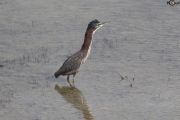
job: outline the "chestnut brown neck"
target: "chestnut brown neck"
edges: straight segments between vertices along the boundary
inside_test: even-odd
[[[88,51],[90,49],[92,40],[93,34],[94,29],[87,29],[87,30],[84,37],[84,42],[81,49],[83,51]]]

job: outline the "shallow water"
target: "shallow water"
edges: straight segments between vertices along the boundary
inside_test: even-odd
[[[180,82],[179,78],[180,72],[180,28],[179,17],[180,5],[170,6],[163,0],[157,1],[153,0],[149,1],[137,0],[138,1],[129,0],[117,1],[119,0],[107,1],[91,1],[87,2],[80,0],[73,1],[43,0],[37,0],[36,2],[19,0],[2,0],[0,3],[0,12],[1,16],[0,21],[0,113],[0,119],[5,120],[23,119],[26,120],[44,120],[49,119],[53,120],[57,119],[64,120],[114,120],[125,119],[129,120],[136,119],[143,120],[155,119],[176,120],[180,119],[180,104],[179,106],[180,98]],[[75,89],[69,86],[65,76],[61,76],[57,79],[53,78],[53,73],[60,67],[68,56],[79,50],[83,41],[85,31],[88,23],[95,18],[101,21],[111,21],[111,23],[105,25],[95,33],[92,45],[91,53],[82,70],[75,77]]]

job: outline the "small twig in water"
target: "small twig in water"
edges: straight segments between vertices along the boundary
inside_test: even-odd
[[[121,73],[118,73],[121,78],[121,80],[119,82],[125,79],[119,74]]]

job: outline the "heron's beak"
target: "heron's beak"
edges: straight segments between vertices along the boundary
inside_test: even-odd
[[[106,22],[99,23],[103,25],[107,23],[110,23],[110,21]]]
[[[98,27],[101,27],[105,24],[111,22],[109,21],[107,22],[102,22],[98,24]]]
[[[110,21],[106,22],[102,22],[98,24],[100,25],[103,25],[107,23],[110,23]]]

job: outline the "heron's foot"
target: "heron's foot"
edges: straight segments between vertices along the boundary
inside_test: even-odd
[[[73,87],[70,82],[69,79],[70,74],[69,76],[68,74],[67,79],[67,80],[70,86]]]
[[[73,78],[72,83],[75,88],[74,81],[75,83],[74,78],[73,76]]]
[[[75,87],[72,85],[70,84],[72,83],[68,82],[71,87]]]

